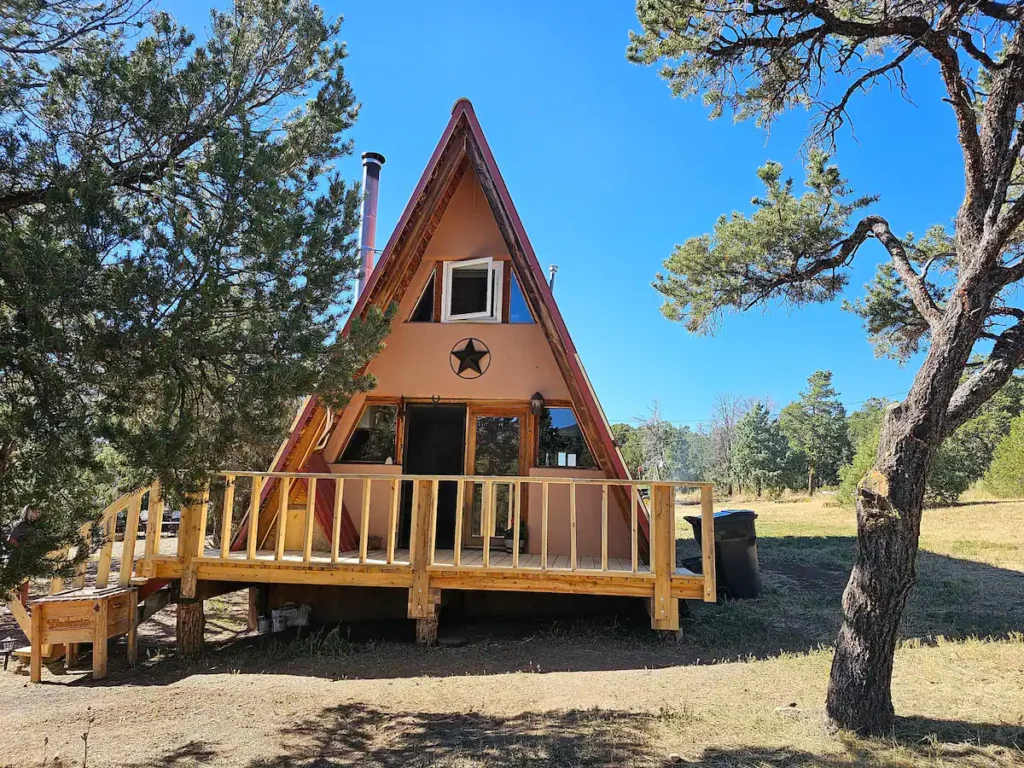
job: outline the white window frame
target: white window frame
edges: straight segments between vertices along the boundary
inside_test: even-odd
[[[503,276],[503,262],[489,257],[469,260],[444,262],[444,270],[442,292],[442,313],[441,322],[449,323],[460,322],[473,322],[500,323],[502,318]],[[450,305],[452,272],[458,268],[487,266],[488,270],[487,297],[487,307],[493,307],[493,312],[489,309],[482,312],[452,315]]]

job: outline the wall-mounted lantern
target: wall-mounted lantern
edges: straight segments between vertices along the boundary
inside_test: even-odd
[[[530,409],[532,414],[539,417],[544,412],[545,402],[543,395],[541,393],[537,392],[533,394],[530,400]]]

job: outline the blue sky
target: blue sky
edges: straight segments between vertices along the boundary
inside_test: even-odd
[[[851,407],[871,396],[902,395],[909,388],[918,360],[904,366],[875,357],[858,319],[835,304],[727,316],[716,337],[694,337],[659,314],[660,298],[649,284],[676,243],[708,231],[721,213],[750,209],[750,198],[761,191],[754,170],[770,158],[801,179],[800,152],[809,115],[791,112],[773,127],[770,137],[750,123],[709,120],[700,102],[675,100],[654,69],[631,65],[625,58],[628,31],[638,25],[630,2],[389,2],[360,0],[322,3],[328,14],[345,16],[342,35],[350,50],[346,71],[363,109],[351,134],[357,152],[341,168],[348,178],[360,177],[359,152],[373,150],[387,155],[381,183],[378,243],[386,242],[448,118],[455,99],[470,97],[542,265],[559,264],[556,298],[607,414],[613,422],[633,420],[656,398],[665,418],[693,426],[707,418],[716,393],[769,397],[781,405],[793,399],[815,369],[830,369],[843,400]],[[853,104],[855,135],[841,134],[837,160],[856,191],[881,195],[876,211],[887,217],[896,232],[923,232],[927,225],[950,222],[963,195],[962,171],[952,118],[931,67],[920,62],[908,71],[914,104],[881,87]],[[858,255],[848,297],[859,296],[885,251],[871,242]],[[181,8],[162,4],[201,35],[206,15],[199,2]]]

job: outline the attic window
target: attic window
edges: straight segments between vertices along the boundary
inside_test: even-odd
[[[434,322],[434,289],[435,279],[432,274],[424,289],[412,314],[409,319],[409,322]]]
[[[501,315],[502,279],[502,263],[489,258],[445,263],[442,302],[442,322],[468,321],[485,322],[500,322]]]

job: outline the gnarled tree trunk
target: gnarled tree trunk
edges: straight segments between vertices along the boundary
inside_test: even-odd
[[[864,734],[878,734],[890,729],[894,716],[891,694],[891,678],[900,620],[916,576],[915,566],[926,483],[934,451],[953,427],[947,413],[992,298],[983,282],[967,279],[954,292],[942,322],[933,330],[931,347],[905,400],[888,411],[883,424],[875,467],[859,484],[857,498],[857,556],[843,598],[843,623],[838,637],[827,694],[826,713],[830,725]]]

